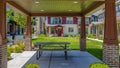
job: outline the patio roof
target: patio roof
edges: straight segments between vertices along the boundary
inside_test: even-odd
[[[104,0],[7,0],[8,5],[14,6],[14,7],[18,9],[24,13],[28,15],[37,16],[80,16],[81,14],[85,14],[84,15],[88,13],[98,7],[104,3]]]

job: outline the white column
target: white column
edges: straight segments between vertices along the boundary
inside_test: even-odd
[[[40,33],[40,17],[36,17],[37,21],[36,20],[37,26],[36,24],[37,30],[36,28],[37,32],[37,35],[41,34]]]
[[[51,27],[49,27],[49,37],[51,34]]]
[[[91,26],[89,24],[88,29],[88,34],[91,34]]]

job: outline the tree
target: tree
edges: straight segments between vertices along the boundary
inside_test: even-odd
[[[8,7],[7,8],[7,15],[6,13],[7,19],[8,17],[11,21],[12,20],[16,22],[16,24],[20,25],[20,28],[21,26],[24,30],[26,26],[26,24],[27,20],[26,22],[27,18],[25,16],[17,12],[16,12]],[[35,17],[32,17],[31,20],[31,24],[34,25],[35,24],[37,20],[36,21]]]
[[[17,24],[21,26],[21,27],[25,29],[26,21],[26,17],[23,15],[17,12],[16,12],[8,7],[7,12],[6,10],[7,14],[6,13],[7,18],[9,18],[11,20],[15,21],[16,23]]]
[[[20,14],[21,13],[15,12],[14,14],[14,18],[13,18],[15,22],[23,28],[25,29],[26,21],[26,17],[25,16]]]
[[[7,18],[11,19],[12,21],[14,18],[14,11],[11,9],[7,9],[6,14]]]

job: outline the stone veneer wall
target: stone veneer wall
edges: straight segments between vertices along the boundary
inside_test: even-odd
[[[119,53],[119,46],[114,45],[110,45],[104,44],[103,47],[103,61],[108,64],[111,68],[119,68],[119,60],[118,62],[119,59],[119,55],[118,57]],[[113,60],[114,60],[114,61],[113,62]]]
[[[6,64],[7,60],[7,46],[5,45],[0,45],[0,68],[7,68],[7,62]]]

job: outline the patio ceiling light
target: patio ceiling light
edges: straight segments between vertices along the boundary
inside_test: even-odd
[[[69,10],[67,11],[71,11],[73,10]]]
[[[79,2],[75,1],[73,3],[77,4]]]
[[[45,10],[39,10],[43,12]]]
[[[40,2],[36,1],[35,3],[38,4]]]

